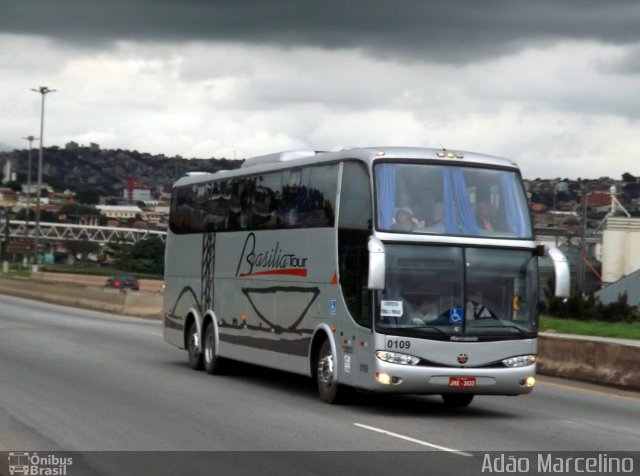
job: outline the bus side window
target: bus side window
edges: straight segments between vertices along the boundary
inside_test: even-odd
[[[210,184],[211,188],[208,205],[208,214],[209,222],[207,228],[206,226],[207,231],[222,230],[226,228],[227,224],[227,218],[229,210],[229,197],[227,193],[227,181],[217,181]]]
[[[207,183],[202,183],[195,187],[195,200],[192,217],[193,223],[191,229],[196,232],[200,232],[204,231],[207,221]]]
[[[169,225],[171,230],[175,233],[180,233],[180,222],[178,213],[179,188],[173,188],[171,195],[170,210]]]
[[[345,162],[343,167],[338,230],[338,251],[340,283],[344,298],[351,316],[360,325],[368,328],[372,326],[372,314],[370,292],[367,288],[368,272],[368,240],[371,233],[372,214],[370,180],[365,165],[358,162]]]
[[[334,226],[335,212],[335,199],[337,191],[338,169],[338,164],[328,165],[311,167],[310,174],[306,226],[311,227],[330,227]]]
[[[307,222],[309,191],[309,184],[310,168],[306,167],[301,170],[300,184],[297,190],[295,206],[296,222],[295,227],[305,227]]]
[[[230,199],[227,226],[227,230],[234,230],[247,229],[251,227],[251,218],[252,196],[251,189],[253,188],[254,178],[249,177],[247,178],[237,178],[232,180],[230,184]]]
[[[253,228],[272,229],[276,228],[276,215],[281,197],[281,188],[282,172],[260,175],[256,179],[256,184],[253,203]]]
[[[298,189],[300,183],[301,171],[299,170],[288,170],[283,172],[282,181],[282,190],[278,213],[278,228],[291,228],[295,226],[297,214],[296,211],[296,205]]]
[[[180,234],[191,233],[195,232],[195,206],[197,187],[189,185],[175,188],[172,193],[172,207],[170,213],[170,225],[172,232]]]

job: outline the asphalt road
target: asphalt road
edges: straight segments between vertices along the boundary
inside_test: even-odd
[[[185,353],[163,342],[159,322],[62,307],[0,295],[0,451],[74,452],[75,466],[67,474],[124,474],[121,467],[138,468],[130,474],[199,474],[390,474],[430,468],[429,474],[479,474],[486,452],[542,452],[581,451],[583,455],[640,450],[640,394],[542,376],[533,394],[519,397],[477,397],[467,409],[449,409],[435,396],[360,396],[343,407],[321,403],[309,379],[248,365],[236,365],[228,376],[212,376],[188,369]]]

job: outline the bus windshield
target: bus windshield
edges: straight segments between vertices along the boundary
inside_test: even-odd
[[[499,238],[531,238],[533,233],[526,199],[519,174],[511,170],[445,165],[430,163],[381,163],[375,166],[377,197],[377,226],[379,230],[402,233],[416,233]]]
[[[513,250],[387,243],[385,247],[386,253],[386,281],[385,290],[381,292],[376,320],[376,328],[379,333],[449,340],[485,340],[527,338],[534,337],[537,331],[537,262],[531,250]]]

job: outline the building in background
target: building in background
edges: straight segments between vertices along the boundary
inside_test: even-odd
[[[123,196],[127,201],[128,204],[131,205],[135,204],[140,201],[144,202],[152,200],[151,187],[145,185],[139,184],[135,178],[130,178],[127,183],[123,190]]]

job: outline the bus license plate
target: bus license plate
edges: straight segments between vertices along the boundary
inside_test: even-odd
[[[476,377],[449,377],[449,387],[456,388],[476,388]]]

